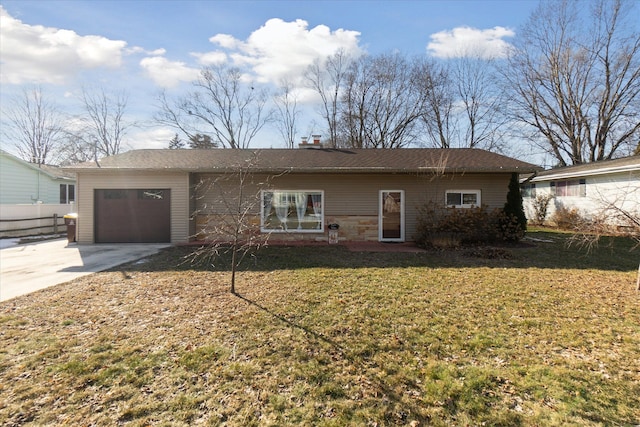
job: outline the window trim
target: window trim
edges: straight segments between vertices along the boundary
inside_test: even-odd
[[[527,184],[522,184],[520,188],[522,197],[525,198],[534,198],[534,200],[537,196],[536,183],[525,183]]]
[[[445,206],[448,208],[462,208],[467,209],[475,207],[479,207],[482,205],[481,196],[481,190],[477,189],[448,189],[450,190],[445,190],[444,199]],[[460,193],[461,202],[465,201],[464,200],[464,194],[476,194],[476,204],[466,204],[462,203],[457,205],[448,204],[448,194],[452,194],[454,193]]]
[[[325,229],[325,197],[324,190],[312,189],[269,189],[267,190],[261,190],[260,197],[260,231],[264,233],[300,233],[304,234],[311,233],[324,233]],[[289,193],[306,193],[307,196],[317,194],[321,196],[321,205],[318,222],[319,222],[319,228],[315,229],[304,229],[292,228],[288,229],[278,228],[265,228],[265,193],[274,193],[276,192]]]
[[[381,242],[404,242],[406,229],[405,228],[405,190],[379,190],[378,203],[378,240]],[[400,237],[383,237],[384,231],[384,199],[383,197],[385,193],[400,193],[400,204],[399,208],[400,222]]]
[[[71,204],[75,203],[75,184],[65,183],[60,183],[60,204]],[[64,196],[63,194],[64,191]]]
[[[555,180],[550,182],[550,191],[552,196],[564,198],[565,197],[579,197],[584,198],[587,194],[586,183],[586,179],[582,178],[580,179],[573,179]],[[563,192],[567,192],[571,189],[577,188],[577,194],[568,195],[564,194],[558,194],[558,188],[564,188]],[[561,183],[561,185],[557,185]]]

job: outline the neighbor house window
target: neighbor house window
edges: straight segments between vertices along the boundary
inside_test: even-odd
[[[75,200],[75,185],[71,184],[60,184],[60,204],[64,204],[73,203]]]
[[[445,202],[447,207],[465,208],[478,207],[481,205],[481,194],[480,190],[447,190],[445,193]]]
[[[536,184],[534,183],[527,183],[529,184],[525,184],[521,185],[521,194],[523,198],[535,198],[536,196]]]
[[[558,197],[586,197],[586,179],[580,179],[578,180],[574,180],[552,181],[550,184],[551,190],[551,194]]]
[[[261,192],[261,231],[278,232],[324,232],[324,195],[323,191],[299,190],[270,190]]]

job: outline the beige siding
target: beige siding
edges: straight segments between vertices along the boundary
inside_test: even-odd
[[[189,174],[185,172],[181,173],[139,173],[129,172],[115,173],[111,171],[104,172],[96,171],[78,173],[77,199],[78,222],[77,237],[79,243],[94,243],[94,189],[171,189],[171,243],[187,242],[189,238],[189,218],[190,214],[189,185]]]
[[[450,176],[393,174],[377,175],[364,174],[340,175],[311,174],[276,176],[268,180],[264,177],[254,177],[255,184],[245,186],[245,194],[259,195],[260,183],[270,181],[264,187],[286,190],[323,190],[325,199],[325,223],[338,222],[341,226],[340,234],[355,239],[373,240],[377,238],[378,203],[380,190],[405,190],[405,235],[407,240],[412,240],[415,233],[418,208],[429,200],[444,204],[446,190],[481,190],[482,204],[492,208],[499,208],[505,204],[510,174],[473,174]],[[196,209],[205,213],[222,213],[224,209],[219,190],[210,185],[204,185],[197,191]],[[216,181],[216,175],[199,175],[195,181]],[[318,234],[311,233],[301,237],[312,240],[318,240]],[[217,183],[228,188],[234,186],[218,179]],[[256,203],[256,214],[259,214],[259,203]],[[346,221],[345,217],[352,217],[353,221]],[[279,239],[280,235],[271,237]]]

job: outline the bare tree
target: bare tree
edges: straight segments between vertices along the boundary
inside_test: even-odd
[[[240,69],[224,65],[204,67],[201,71],[199,79],[194,84],[194,90],[186,96],[174,102],[168,100],[165,93],[160,96],[160,111],[156,116],[156,120],[180,130],[189,137],[195,134],[211,134],[216,145],[223,148],[248,148],[256,135],[273,116],[266,108],[267,93],[250,83],[246,83]]]
[[[589,252],[597,246],[604,236],[614,235],[627,237],[633,239],[636,243],[633,250],[640,246],[640,187],[631,184],[638,179],[638,174],[631,172],[628,181],[602,191],[598,191],[590,196],[592,206],[595,208],[595,213],[588,219],[584,218],[573,225],[574,234],[567,241],[569,245],[575,245]],[[638,291],[640,291],[640,263],[636,285]]]
[[[284,79],[280,83],[280,92],[274,99],[277,110],[277,116],[276,125],[281,135],[286,142],[288,148],[294,148],[297,129],[297,121],[300,114],[297,103],[297,99],[294,87],[290,80]]]
[[[460,113],[463,117],[458,121],[460,140],[457,146],[472,148],[481,148],[493,151],[499,151],[502,140],[501,129],[506,121],[501,109],[505,98],[495,79],[494,60],[482,58],[470,52],[452,61],[452,73],[457,94],[457,98],[461,105]]]
[[[45,164],[51,161],[57,149],[63,135],[63,117],[55,105],[46,99],[40,87],[36,87],[32,89],[25,89],[20,97],[15,99],[10,110],[6,111],[7,126],[3,131],[9,141],[13,141],[21,157],[26,161],[37,164]]]
[[[510,109],[514,118],[527,125],[533,131],[527,136],[555,157],[561,166],[612,158],[622,147],[630,145],[631,150],[640,137],[640,32],[631,9],[637,5],[623,0],[593,0],[590,11],[584,2],[570,0],[544,1],[534,12],[524,29],[504,75],[512,91]]]
[[[335,146],[338,144],[338,128],[340,93],[345,77],[346,70],[350,61],[346,52],[342,48],[334,54],[324,60],[317,59],[307,70],[305,77],[309,86],[318,93],[321,99],[321,114],[327,125],[329,136],[328,145]]]
[[[95,159],[95,145],[89,141],[84,139],[81,134],[69,131],[65,131],[64,136],[60,145],[59,155],[61,165],[69,165],[79,163],[94,161]]]
[[[495,79],[493,60],[480,57],[474,52],[461,52],[458,57],[449,59],[444,62],[437,62],[425,60],[420,64],[420,81],[422,92],[426,98],[422,119],[428,145],[441,148],[481,148],[493,151],[501,151],[503,136],[502,130],[506,122],[505,116],[500,111],[505,98]]]
[[[233,172],[227,174],[201,177],[195,188],[197,209],[194,213],[198,227],[196,239],[207,238],[207,243],[190,255],[191,261],[215,265],[226,253],[231,256],[230,266],[231,270],[230,292],[236,294],[236,272],[247,256],[254,256],[256,252],[267,243],[270,233],[259,232],[259,215],[261,203],[261,190],[267,186],[272,177],[254,173],[259,159],[258,153],[254,152],[232,168]]]
[[[424,97],[417,82],[417,75],[414,64],[399,53],[371,56],[362,56],[351,63],[345,75],[340,114],[341,127],[346,133],[346,143],[349,147],[360,148],[401,148],[414,142],[417,137],[415,130],[418,122],[423,113]]]
[[[422,116],[423,124],[426,131],[427,144],[434,147],[441,148],[450,148],[451,144],[456,138],[457,127],[456,118],[454,115],[454,87],[448,68],[426,60],[419,65],[419,83],[422,92],[426,98]]]
[[[94,159],[98,165],[98,158],[104,156],[109,156],[117,154],[121,151],[123,140],[129,130],[134,124],[125,120],[125,113],[129,97],[123,92],[108,95],[102,87],[93,93],[83,88],[82,99],[84,112],[83,125],[78,135],[87,145],[93,148]]]

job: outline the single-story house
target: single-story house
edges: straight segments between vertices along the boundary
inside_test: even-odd
[[[430,200],[461,208],[483,205],[493,208],[504,207],[511,173],[531,173],[541,169],[534,165],[491,152],[475,149],[355,149],[298,148],[288,149],[136,150],[102,159],[99,166],[93,163],[81,164],[68,168],[77,174],[78,201],[77,239],[79,243],[120,242],[161,242],[182,243],[198,239],[212,239],[213,219],[238,209],[237,200],[229,200],[242,192],[252,203],[247,211],[256,233],[269,233],[272,239],[327,241],[330,229],[339,226],[338,239],[342,241],[378,241],[401,242],[413,239],[419,208]],[[244,186],[238,186],[239,171],[244,171]]]
[[[75,178],[73,174],[58,167],[45,165],[39,165],[27,162],[5,151],[0,149],[0,204],[66,204],[75,202]]]
[[[535,214],[534,204],[537,197],[551,197],[547,213],[547,220],[551,220],[558,209],[576,210],[581,217],[589,220],[600,219],[608,222],[612,225],[623,225],[625,221],[621,222],[618,213],[626,212],[640,219],[640,155],[546,170],[527,177],[522,180],[523,205],[528,218],[533,218]]]

